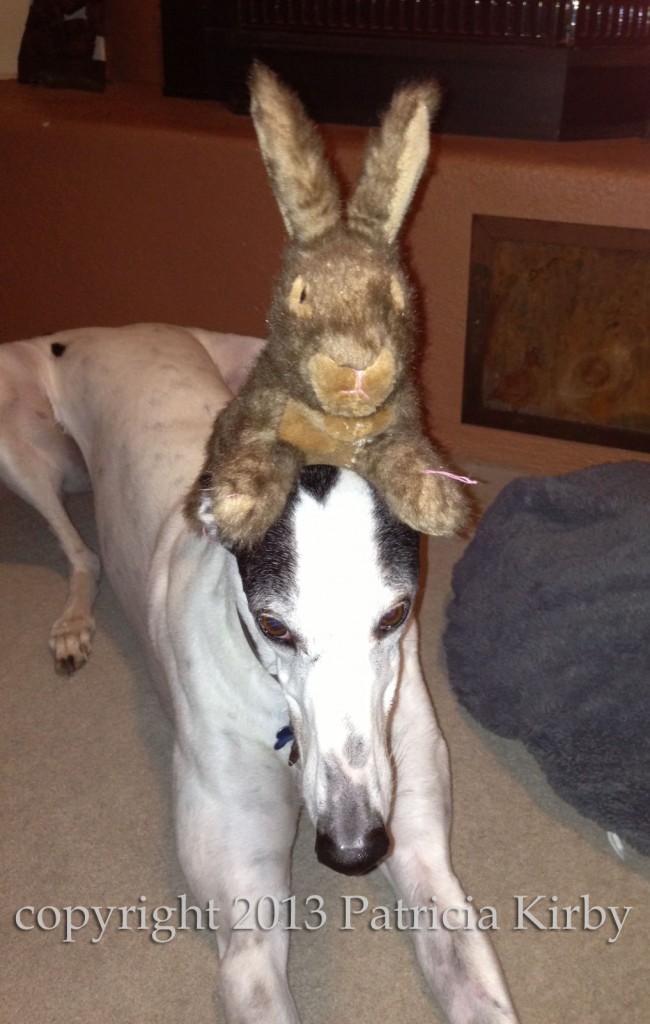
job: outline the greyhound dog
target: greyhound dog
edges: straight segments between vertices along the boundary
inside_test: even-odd
[[[393,518],[367,483],[348,470],[314,466],[305,469],[280,518],[256,547],[236,552],[192,531],[182,513],[184,497],[199,472],[213,420],[241,384],[264,343],[258,339],[157,325],[79,330],[0,346],[0,474],[8,485],[41,512],[58,538],[70,564],[69,599],[49,638],[57,669],[69,673],[83,666],[90,653],[99,559],[84,546],[64,511],[60,493],[92,484],[102,564],[140,639],[152,674],[174,723],[173,768],[176,836],[180,862],[196,899],[220,907],[218,941],[220,993],[226,1020],[246,1024],[298,1024],[299,1016],[287,980],[288,929],[280,927],[237,930],[235,898],[285,900],[290,894],[290,857],[301,802],[315,825],[317,858],[336,871],[359,875],[380,864],[408,907],[430,906],[433,896],[447,926],[413,930],[419,964],[451,1024],[513,1024],[517,1019],[487,935],[479,929],[449,861],[450,795],[447,753],[419,667],[417,627],[412,611],[418,585],[418,535]]]

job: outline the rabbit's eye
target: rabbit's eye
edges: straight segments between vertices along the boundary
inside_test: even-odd
[[[302,276],[298,276],[293,282],[291,288],[289,296],[288,305],[290,310],[297,315],[302,316],[309,313],[310,308],[308,287]]]

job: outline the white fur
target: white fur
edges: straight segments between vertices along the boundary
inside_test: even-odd
[[[71,564],[70,600],[50,639],[58,666],[73,670],[89,656],[97,560],[85,547],[62,511],[60,494],[65,485],[82,485],[86,466],[94,489],[102,562],[116,592],[138,632],[153,675],[174,721],[174,777],[177,843],[181,862],[196,898],[230,909],[236,896],[285,898],[290,892],[290,856],[301,798],[316,823],[337,820],[339,802],[358,800],[389,828],[392,844],[383,868],[409,906],[437,897],[438,907],[463,906],[463,892],[449,864],[450,794],[446,751],[418,665],[416,624],[413,620],[391,635],[377,638],[376,623],[404,594],[381,579],[372,530],[372,494],[362,481],[346,472],[323,504],[303,494],[295,508],[296,586],[273,610],[302,638],[295,651],[263,639],[244,595],[235,557],[218,544],[191,533],[181,513],[182,499],[199,470],[213,418],[242,380],[262,341],[161,326],[143,327],[82,330],[0,347],[0,472],[8,484],[40,510],[58,535]],[[415,932],[418,961],[453,1024],[513,1024],[516,1018],[487,937],[480,931],[441,931]],[[248,1024],[298,1024],[299,1018],[286,978],[288,931],[231,931],[223,916],[219,933],[220,989],[227,1019]],[[272,742],[291,712],[299,739],[301,762],[289,768],[287,748],[275,752]],[[345,741],[361,736],[370,754],[362,764],[350,764]],[[324,765],[334,757],[340,767],[334,794]],[[241,620],[256,640],[257,654],[248,644]],[[59,359],[52,355],[52,342],[66,347]]]
[[[297,594],[294,607],[278,609],[281,618],[305,639],[304,649],[279,658],[278,673],[299,731],[307,807],[314,823],[326,812],[328,795],[323,757],[329,755],[345,763],[344,746],[349,736],[362,740],[371,751],[363,770],[347,768],[347,774],[370,795],[370,806],[385,820],[389,814],[392,784],[387,747],[386,713],[396,690],[400,665],[397,634],[379,640],[372,634],[382,616],[406,595],[380,580],[368,487],[360,478],[346,470],[339,485],[324,505],[304,494],[296,510]]]

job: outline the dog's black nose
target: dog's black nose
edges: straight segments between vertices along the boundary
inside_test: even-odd
[[[384,826],[382,824],[372,827],[350,844],[339,842],[327,832],[318,829],[315,847],[318,860],[335,871],[348,875],[362,875],[373,869],[386,854],[389,846],[389,839]]]

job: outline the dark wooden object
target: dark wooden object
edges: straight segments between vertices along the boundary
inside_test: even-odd
[[[103,20],[104,0],[32,0],[18,56],[18,80],[25,84],[96,91],[102,91],[105,85],[104,38]]]
[[[239,114],[248,111],[247,76],[252,58],[261,58],[298,90],[313,117],[320,121],[373,124],[397,84],[406,79],[436,76],[447,94],[438,129],[450,133],[558,140],[646,135],[650,118],[650,3],[578,3],[537,0],[269,0],[162,0],[164,84],[165,94],[223,100]]]

